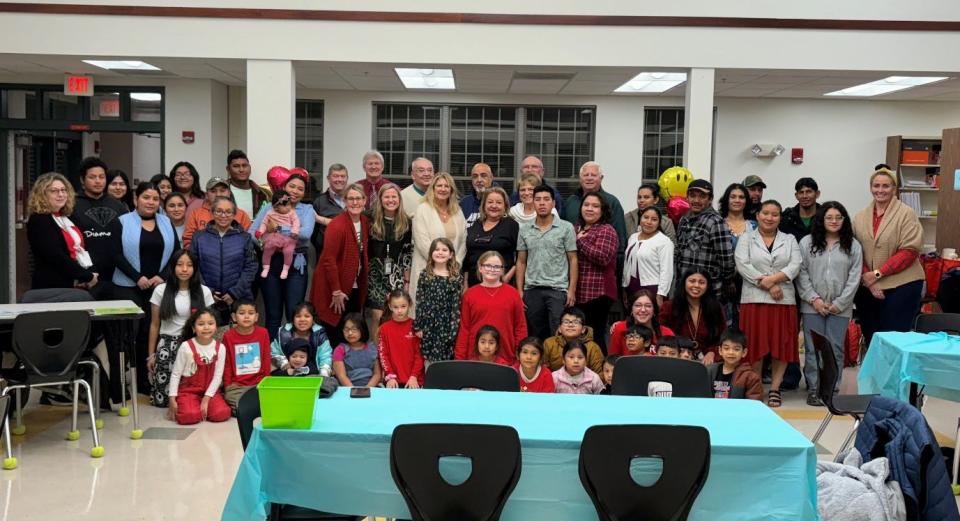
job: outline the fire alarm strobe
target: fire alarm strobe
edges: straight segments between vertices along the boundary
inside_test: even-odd
[[[195,141],[195,131],[182,131],[182,142],[186,144],[193,144]]]

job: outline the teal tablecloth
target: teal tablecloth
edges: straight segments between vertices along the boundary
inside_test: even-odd
[[[347,390],[341,389],[330,399],[318,400],[311,431],[262,430],[258,424],[238,471],[221,519],[227,521],[264,520],[266,502],[292,504],[336,513],[411,518],[391,477],[388,458],[391,433],[397,424],[434,422],[504,424],[516,427],[521,439],[523,464],[521,478],[503,512],[502,520],[573,520],[596,519],[595,510],[580,482],[577,469],[580,441],[587,427],[597,424],[651,423],[701,425],[710,431],[712,450],[709,478],[690,515],[690,521],[745,521],[753,519],[793,521],[816,520],[815,450],[811,442],[759,401],[549,394],[387,389],[377,388],[369,399],[351,399]],[[670,439],[642,440],[647,445],[669,444]]]
[[[862,394],[876,394],[908,401],[910,384],[915,383],[924,387],[924,394],[948,400],[960,402],[960,337],[947,335],[946,333],[884,332],[874,335],[858,374],[858,392]]]

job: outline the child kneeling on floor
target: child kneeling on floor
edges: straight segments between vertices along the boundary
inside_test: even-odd
[[[232,319],[236,326],[224,333],[223,340],[226,356],[223,378],[224,398],[234,411],[241,397],[246,390],[257,385],[265,377],[270,375],[271,352],[269,335],[266,329],[257,325],[258,315],[256,305],[252,300],[241,299],[234,302],[232,309]]]
[[[713,384],[714,398],[733,398],[762,400],[763,392],[761,379],[753,370],[749,363],[743,362],[747,352],[747,339],[745,334],[736,327],[732,327],[723,332],[720,338],[720,345],[719,352],[722,363],[711,364],[707,369]]]
[[[225,360],[225,350],[223,345],[213,337],[217,330],[216,314],[208,307],[194,313],[187,321],[181,338],[187,339],[180,345],[171,375],[169,390],[170,403],[169,408],[170,417],[182,425],[192,425],[204,420],[215,422],[221,422],[230,418],[231,414],[230,408],[219,389],[222,382]]]
[[[553,379],[557,393],[582,394],[599,394],[605,387],[601,377],[587,366],[587,349],[580,340],[568,340],[563,348],[563,354],[564,366],[553,372]]]

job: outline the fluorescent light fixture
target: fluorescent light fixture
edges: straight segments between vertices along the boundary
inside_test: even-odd
[[[685,82],[687,78],[686,73],[648,72],[644,72],[639,74],[616,89],[614,92],[625,93],[658,93],[666,91]]]
[[[142,61],[134,60],[124,60],[120,61],[104,60],[83,60],[83,62],[100,68],[111,70],[130,70],[153,71],[159,71],[159,68]]]
[[[824,94],[826,96],[847,96],[870,97],[885,94],[941,81],[948,79],[948,77],[920,77],[898,76],[891,76],[886,78],[872,82],[854,86]]]
[[[157,102],[161,101],[162,97],[161,93],[149,92],[134,92],[130,94],[131,99],[140,101],[149,102]]]
[[[429,89],[452,90],[456,88],[452,69],[429,69],[407,68],[395,68],[395,71],[405,88],[410,89]]]

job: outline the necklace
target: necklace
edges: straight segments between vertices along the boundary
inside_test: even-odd
[[[493,288],[493,291],[491,291],[489,286],[484,285],[480,284],[484,289],[485,293],[491,298],[495,297],[503,285],[502,283]]]
[[[698,343],[697,338],[700,324],[701,312],[699,306],[696,311],[696,317],[694,320],[694,311],[691,306],[688,316],[688,330],[691,334],[691,339],[693,342],[694,349],[698,349]]]

